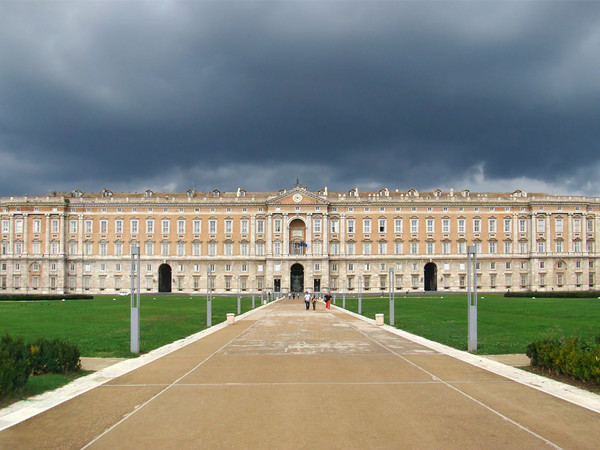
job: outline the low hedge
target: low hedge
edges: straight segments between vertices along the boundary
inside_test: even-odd
[[[579,337],[566,337],[560,334],[554,333],[550,333],[539,341],[528,344],[527,349],[527,355],[531,360],[531,366],[557,372],[561,374],[570,376],[580,380],[593,382],[600,385],[600,336],[596,337],[595,342],[589,342]]]
[[[57,338],[51,341],[41,338],[29,345],[30,360],[33,372],[36,375],[46,373],[65,373],[78,371],[81,367],[80,356],[80,352],[77,346],[68,341],[63,341]]]
[[[511,292],[504,293],[504,297],[523,297],[534,298],[532,297],[541,298],[595,298],[600,297],[600,291],[594,290],[590,291],[539,291],[541,292],[533,291]]]
[[[37,375],[47,373],[60,373],[77,372],[81,367],[80,352],[77,346],[70,342],[57,339],[51,341],[41,338],[30,344],[25,344],[23,338],[12,338],[8,334],[0,339],[0,399],[17,391],[25,385],[30,375]]]
[[[31,366],[29,358],[29,351],[22,338],[15,339],[6,334],[0,340],[0,398],[1,398],[25,386],[31,372]]]
[[[0,301],[37,301],[58,300],[91,299],[95,298],[93,295],[83,294],[0,294]]]

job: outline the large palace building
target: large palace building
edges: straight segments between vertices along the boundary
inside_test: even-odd
[[[108,190],[96,194],[77,191],[40,197],[0,197],[1,246],[0,293],[114,293],[130,289],[131,249],[139,246],[141,257],[141,292],[206,293],[209,287],[217,293],[310,291],[381,292],[392,282],[397,291],[465,291],[467,283],[467,246],[477,247],[477,288],[489,292],[528,290],[585,290],[597,288],[600,261],[596,243],[600,226],[600,197],[575,197],[521,192],[497,193],[396,191],[360,192],[355,188],[348,192],[308,191],[303,185],[277,192],[214,192],[160,193],[114,193]]]

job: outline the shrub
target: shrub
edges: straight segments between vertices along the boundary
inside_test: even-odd
[[[535,291],[509,292],[505,293],[503,297],[523,297],[550,298],[595,298],[600,297],[600,291],[591,290],[589,291],[543,291],[539,292]]]
[[[568,337],[554,332],[547,335],[538,341],[528,344],[527,349],[527,356],[530,357],[532,366],[553,371],[585,381],[589,381],[600,384],[600,346],[598,343],[600,337],[596,337],[595,342],[591,344],[579,337]]]
[[[60,373],[75,372],[80,369],[81,365],[80,358],[80,352],[77,346],[69,341],[63,341],[57,338],[51,341],[41,338],[29,345],[29,350],[32,369],[34,374],[51,373]]]
[[[23,387],[26,383],[31,372],[31,368],[29,358],[29,353],[27,347],[24,343],[22,338],[14,339],[7,335],[0,339],[0,399],[6,395],[14,392]]]

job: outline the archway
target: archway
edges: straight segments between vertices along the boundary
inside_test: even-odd
[[[159,292],[172,292],[172,269],[167,263],[159,265],[159,269],[158,278],[159,279],[158,288]]]
[[[425,265],[424,270],[424,291],[437,291],[437,267],[434,263],[430,262]]]
[[[290,276],[291,282],[291,292],[303,292],[304,288],[304,267],[300,264],[297,263],[293,265],[292,264],[290,273],[291,277]]]

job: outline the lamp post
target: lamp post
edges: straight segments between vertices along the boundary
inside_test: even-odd
[[[477,246],[468,246],[467,251],[467,280],[468,302],[468,351],[473,352],[477,350],[477,272],[476,267],[477,261],[476,254]],[[473,277],[471,280],[471,272]]]
[[[346,285],[347,281],[345,279],[343,282],[343,294],[342,292],[343,298],[343,309],[347,308],[346,307]]]
[[[207,327],[210,327],[212,324],[212,307],[211,302],[212,304],[211,291],[211,270],[210,265],[208,265],[207,270],[207,323]]]
[[[394,326],[395,322],[394,311],[394,285],[393,280],[394,274],[394,270],[391,266],[389,269],[389,314],[390,326]]]
[[[237,297],[237,314],[240,315],[241,313],[241,293],[240,280],[240,276],[238,276],[237,279],[238,296]]]
[[[362,276],[359,276],[358,296],[358,314],[362,314]]]
[[[255,307],[255,279],[253,279],[252,282],[252,309],[256,308]]]
[[[130,323],[130,349],[131,353],[140,354],[140,250],[138,246],[132,246],[131,251],[131,280]]]

